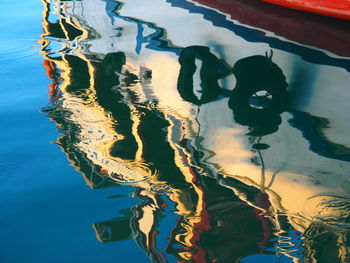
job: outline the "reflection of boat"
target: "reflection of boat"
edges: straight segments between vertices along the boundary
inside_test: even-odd
[[[307,76],[300,72],[293,76],[293,71],[288,64],[295,59],[275,48],[273,59],[282,68],[290,87],[292,110],[281,115],[282,121],[276,134],[264,137],[263,142],[256,136],[245,136],[247,130],[232,121],[232,113],[227,106],[227,99],[219,96],[216,101],[200,106],[200,114],[196,107],[180,100],[173,83],[177,82],[177,75],[171,80],[168,71],[180,71],[177,63],[168,56],[157,56],[158,63],[150,57],[143,63],[153,71],[153,85],[147,93],[152,93],[158,98],[160,106],[171,108],[168,120],[179,119],[186,124],[184,134],[192,140],[192,146],[206,154],[203,160],[216,174],[222,174],[239,179],[248,184],[265,190],[273,201],[276,209],[290,214],[295,227],[304,232],[313,220],[337,224],[343,222],[346,226],[348,212],[346,208],[349,200],[349,180],[347,176],[349,169],[349,141],[345,133],[348,129],[347,125],[342,127],[337,125],[347,122],[343,113],[350,111],[347,101],[339,99],[338,94],[347,94],[348,74],[340,69],[298,61],[294,67],[308,69],[311,73]],[[212,32],[210,26],[204,23],[196,28],[206,28],[204,36],[194,30],[186,40],[183,32],[179,32],[160,17],[156,23],[159,27],[166,28],[172,43],[182,46],[203,41],[215,52],[220,46],[220,55],[227,61],[238,61],[234,47],[228,43],[238,44],[240,40],[213,27],[216,33]],[[128,17],[137,17],[144,21],[155,20],[155,16],[150,16],[145,13],[136,13],[137,8],[132,8],[132,0],[125,5],[126,9],[119,12]],[[318,87],[306,96],[310,99],[301,108],[301,94],[313,87]],[[183,20],[188,26],[202,23],[195,20],[195,6],[192,20],[188,14]],[[334,86],[340,88],[331,95],[326,81],[340,81]],[[262,142],[271,147],[263,151],[254,150],[253,146]],[[293,83],[295,78],[302,80],[311,76],[315,78],[309,83]],[[259,51],[259,44],[255,44],[251,54]],[[179,132],[184,128],[174,123],[174,128]],[[210,38],[215,39],[215,44],[210,45]],[[314,151],[299,152],[308,148]],[[171,86],[174,92],[169,97]],[[168,65],[167,69],[157,65]],[[325,111],[336,113],[331,116]],[[161,76],[169,76],[165,81]],[[204,64],[204,60],[197,56],[200,61]],[[250,48],[246,48],[239,51],[244,52]],[[196,143],[199,136],[201,143]],[[163,87],[169,87],[166,92]],[[338,101],[334,104],[329,104],[333,101]],[[201,83],[197,78],[196,83]],[[221,116],[220,120],[215,116]],[[290,127],[290,123],[295,127]]]
[[[349,98],[345,84],[349,82],[348,70],[349,60],[279,39],[278,45],[287,45],[280,49],[267,37],[256,37],[263,32],[242,26],[234,29],[215,26],[216,20],[205,20],[195,6],[189,11],[173,7],[167,2],[154,0],[143,6],[136,0],[126,1],[123,6],[116,2],[83,0],[75,2],[63,2],[63,21],[69,19],[86,37],[74,38],[80,50],[61,56],[56,62],[63,71],[65,81],[61,87],[63,94],[59,107],[64,113],[63,122],[74,127],[66,136],[71,138],[68,153],[81,155],[90,166],[99,168],[100,176],[106,175],[120,183],[122,178],[141,190],[139,195],[154,201],[139,208],[139,233],[147,233],[146,250],[153,246],[149,235],[155,225],[156,211],[161,211],[160,203],[150,189],[152,184],[166,183],[173,191],[167,195],[175,202],[182,217],[181,227],[172,237],[187,248],[173,254],[187,260],[203,256],[203,248],[198,241],[221,231],[230,239],[234,226],[228,224],[230,217],[237,220],[236,225],[251,218],[252,207],[259,211],[272,212],[273,216],[286,215],[295,228],[309,235],[310,243],[317,223],[345,230],[349,215],[349,148],[347,115]],[[267,77],[259,83],[273,83],[276,78],[283,89],[289,82],[290,105],[287,99],[278,100],[280,104],[273,113],[273,123],[263,123],[253,116],[249,121],[241,119],[232,94],[250,99],[241,88],[249,77],[259,82],[259,69]],[[104,230],[119,224],[120,219],[94,225],[101,240],[111,240],[117,235],[103,236]],[[333,247],[346,249],[348,245],[342,232],[335,229]],[[288,92],[277,89],[264,88],[275,96],[285,98]],[[243,206],[246,210],[241,218],[233,212],[226,214],[226,208],[234,210]],[[249,254],[257,252],[257,240],[249,243]],[[145,168],[152,161],[160,171],[156,174]],[[206,187],[205,180],[212,181],[214,177],[219,184]],[[210,215],[217,218],[216,225],[209,224]],[[246,41],[254,33],[258,43]],[[216,88],[213,93],[206,81],[214,83]],[[226,200],[230,194],[229,202],[215,202],[216,198]],[[273,56],[263,56],[273,47]],[[276,230],[283,229],[275,219]],[[226,70],[233,66],[234,76]],[[267,62],[272,71],[264,70]],[[201,181],[199,174],[209,176]],[[211,68],[213,60],[218,68]],[[202,86],[202,94],[196,89]],[[235,24],[230,19],[226,24]],[[341,99],[337,94],[345,94]],[[248,78],[240,77],[246,73]],[[98,10],[99,16],[93,16]],[[171,160],[171,166],[165,165]],[[150,146],[157,146],[154,151]],[[158,8],[154,14],[155,4]]]
[[[198,174],[186,161],[186,156],[180,151],[174,152],[173,147],[177,147],[167,142],[168,135],[164,131],[168,124],[160,113],[156,114],[145,105],[140,105],[131,100],[136,83],[130,80],[142,78],[146,83],[150,75],[137,76],[120,69],[129,67],[125,64],[125,57],[122,52],[108,53],[103,60],[88,60],[84,55],[56,54],[52,57],[43,44],[43,53],[46,59],[44,64],[47,70],[47,74],[54,84],[50,85],[50,93],[53,105],[44,111],[56,123],[62,133],[58,143],[71,162],[84,176],[87,182],[92,188],[105,187],[117,184],[131,185],[137,189],[134,195],[143,201],[122,217],[92,224],[99,241],[104,242],[117,241],[134,238],[154,262],[164,262],[164,255],[171,254],[179,260],[198,262],[204,262],[206,257],[210,259],[231,259],[255,253],[259,250],[259,243],[266,244],[270,236],[270,223],[265,217],[258,214],[260,210],[248,205],[232,194],[231,190],[219,185],[212,179],[208,178],[204,180],[197,178]],[[170,202],[165,202],[163,195],[170,199],[176,208],[175,214],[178,218],[170,221],[174,228],[168,233],[170,242],[163,249],[157,236],[165,208]],[[218,248],[207,244],[203,246],[198,244],[213,239],[228,238],[243,232],[249,232],[246,237],[227,241]],[[48,22],[42,42],[48,44],[45,36],[56,37],[56,31],[51,31]],[[231,220],[250,222],[243,227],[235,229]],[[149,170],[147,163],[153,163],[159,172]],[[65,32],[64,18],[61,18],[59,28]],[[259,237],[260,232],[264,233],[263,238]],[[130,101],[124,101],[124,95]],[[154,151],[157,146],[160,150]],[[230,204],[229,208],[224,206]]]
[[[161,129],[165,127],[164,119],[154,116],[147,108],[131,106],[132,112],[132,129],[124,134],[134,136],[138,145],[135,158],[141,163],[151,160],[159,170],[159,174],[148,173],[138,167],[138,162],[131,162],[120,157],[113,149],[121,137],[116,131],[129,128],[128,123],[123,123],[120,111],[111,110],[109,115],[104,111],[115,104],[104,99],[104,104],[100,98],[107,95],[113,98],[118,92],[112,88],[115,82],[110,77],[107,63],[91,62],[65,54],[59,61],[53,60],[65,72],[61,88],[63,93],[56,106],[46,110],[47,115],[56,122],[63,134],[58,143],[74,165],[81,171],[91,187],[110,186],[113,182],[132,186],[138,189],[134,196],[145,200],[133,209],[134,213],[129,213],[122,217],[102,222],[94,223],[93,227],[96,231],[97,237],[101,242],[119,241],[133,237],[137,240],[139,244],[155,262],[164,262],[160,259],[164,257],[156,244],[157,229],[165,204],[160,196],[167,195],[176,205],[176,214],[182,217],[173,223],[177,228],[172,231],[171,242],[166,249],[181,260],[197,259],[193,262],[203,262],[204,253],[202,247],[196,244],[202,232],[207,231],[207,236],[218,238],[217,228],[209,225],[209,218],[221,222],[219,233],[225,228],[232,227],[230,218],[242,219],[253,224],[255,229],[238,243],[234,239],[220,247],[232,251],[220,256],[211,246],[206,248],[219,257],[237,257],[257,251],[258,241],[267,242],[270,231],[262,238],[256,238],[261,228],[261,220],[265,225],[265,229],[269,227],[269,223],[258,215],[258,211],[242,202],[223,186],[219,186],[207,179],[205,184],[206,194],[202,185],[190,166],[182,159],[186,158],[178,152],[174,156],[161,132],[154,140],[154,130],[150,133],[146,131],[157,126]],[[149,151],[154,146],[161,147],[162,151],[158,155]],[[242,246],[238,253],[228,247]],[[118,123],[119,129],[112,128],[114,121]],[[231,208],[224,208],[225,204],[231,204]],[[90,66],[90,73],[83,71]],[[110,54],[106,56],[105,62],[109,60]],[[129,172],[122,167],[130,167]],[[141,129],[143,132],[141,137],[139,133]],[[256,216],[251,215],[256,210]],[[126,152],[133,151],[125,148]],[[90,82],[89,86],[83,86]],[[202,237],[202,241],[207,239]]]

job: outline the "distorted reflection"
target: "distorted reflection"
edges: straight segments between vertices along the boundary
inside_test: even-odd
[[[237,82],[229,101],[229,106],[233,111],[235,121],[240,124],[249,126],[251,130],[249,134],[256,136],[266,135],[277,131],[282,121],[280,114],[288,108],[288,99],[287,84],[282,71],[276,64],[271,61],[272,57],[260,56],[254,56],[238,60],[233,68],[233,72],[236,78]]]
[[[98,240],[103,243],[133,238],[149,257],[151,262],[254,262],[254,255],[268,254],[272,261],[282,257],[288,262],[349,262],[350,242],[349,238],[350,196],[350,142],[347,135],[350,94],[345,91],[350,78],[343,66],[333,67],[329,66],[345,60],[332,56],[313,65],[312,55],[320,51],[286,41],[286,46],[294,45],[296,52],[272,46],[269,39],[251,42],[243,36],[259,34],[259,29],[216,26],[222,16],[202,16],[202,12],[212,13],[217,11],[185,1],[180,9],[173,1],[153,0],[146,4],[136,0],[121,1],[43,1],[44,8],[42,50],[47,75],[53,81],[49,86],[50,105],[43,110],[56,124],[60,134],[57,143],[92,189],[120,185],[134,186],[132,195],[140,200],[139,204],[122,211],[123,216],[92,223]],[[309,70],[316,74],[303,91],[293,79],[295,68]],[[300,58],[299,49],[306,53],[304,60]],[[282,46],[285,39],[277,39]],[[153,9],[158,6],[161,14]]]

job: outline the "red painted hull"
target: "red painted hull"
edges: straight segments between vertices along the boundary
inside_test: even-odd
[[[304,12],[300,12],[290,9],[273,5],[266,4],[261,1],[251,0],[194,0],[194,1],[211,8],[227,14],[234,20],[236,20],[243,24],[273,32],[277,35],[301,44],[308,45],[327,50],[337,55],[345,57],[350,57],[350,22],[316,15]]]
[[[263,0],[263,1],[282,6],[295,9],[300,10],[306,11],[328,16],[340,18],[341,19],[350,20],[350,1],[346,0]]]

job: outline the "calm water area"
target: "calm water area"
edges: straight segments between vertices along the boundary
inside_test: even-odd
[[[0,263],[34,262],[39,263],[151,262],[156,263],[253,263],[260,262],[303,263],[341,263],[350,262],[350,33],[350,22],[289,10],[255,1],[229,0],[225,1],[189,0],[78,0],[35,0],[19,1],[1,0],[0,7],[0,239]]]

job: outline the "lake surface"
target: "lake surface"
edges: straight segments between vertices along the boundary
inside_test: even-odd
[[[61,262],[189,262],[193,263],[314,262],[324,263],[350,262],[350,139],[349,135],[350,89],[350,38],[349,23],[285,9],[253,1],[126,0],[122,2],[105,0],[58,1],[34,0],[18,2],[3,0],[0,5],[0,117],[2,125],[0,136],[0,205],[1,209],[0,262]]]

